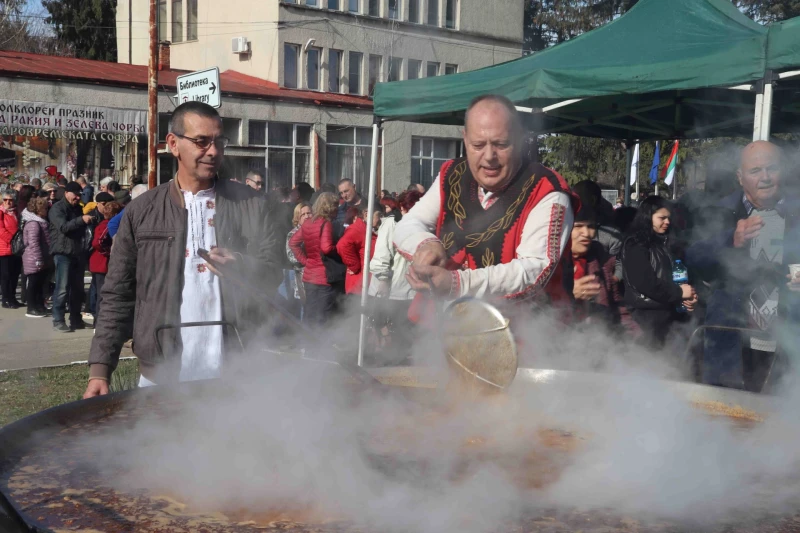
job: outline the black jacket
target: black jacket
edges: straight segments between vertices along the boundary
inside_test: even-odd
[[[666,241],[655,237],[648,241],[635,237],[627,237],[623,244],[622,263],[624,273],[625,289],[625,303],[630,309],[665,310],[675,308],[682,300],[682,291],[679,285],[673,282],[672,271],[673,258]]]
[[[133,349],[145,377],[159,384],[176,382],[179,376],[182,348],[180,331],[172,329],[162,331],[159,336],[163,350],[161,355],[155,338],[156,327],[167,324],[180,324],[188,214],[184,205],[183,195],[174,180],[143,194],[127,206],[123,214],[110,259],[107,277],[100,296],[102,302],[89,357],[91,376],[108,377],[117,365],[121,348],[127,339],[133,339]],[[218,245],[235,253],[239,259],[235,267],[242,278],[267,291],[275,290],[281,278],[281,265],[284,257],[285,235],[276,234],[264,197],[250,188],[224,180],[217,180],[215,226]],[[235,324],[245,341],[264,325],[265,303],[257,296],[222,276],[220,280],[223,320]],[[232,332],[225,330],[226,355],[231,352]]]
[[[743,192],[739,190],[722,200],[718,205],[718,224],[722,229],[695,243],[687,251],[687,265],[694,273],[710,284],[714,292],[724,292],[737,303],[736,307],[716,310],[710,309],[711,315],[722,315],[730,317],[717,323],[728,325],[735,323],[743,328],[747,322],[747,306],[749,295],[757,285],[771,279],[780,289],[778,313],[782,318],[800,321],[800,296],[788,290],[786,284],[789,264],[800,264],[800,198],[785,195],[782,209],[786,223],[784,242],[783,261],[781,265],[753,260],[748,247],[734,248],[733,238],[738,222],[749,217],[743,202]]]
[[[640,327],[643,335],[641,341],[653,348],[658,349],[663,346],[671,325],[677,318],[676,308],[682,302],[682,289],[673,281],[672,272],[673,257],[666,240],[654,235],[648,238],[636,237],[627,237],[622,246],[622,263],[625,288],[624,301],[634,320]]]
[[[51,242],[50,249],[51,254],[61,254],[78,257],[82,252],[82,246],[86,228],[86,224],[82,218],[83,214],[80,205],[71,206],[65,198],[54,203],[49,212]]]

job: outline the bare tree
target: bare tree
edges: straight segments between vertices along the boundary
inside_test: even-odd
[[[73,48],[57,38],[51,27],[46,21],[46,15],[44,11],[37,12],[25,11],[26,4],[25,0],[0,0],[0,49],[5,50],[64,56],[74,56]]]

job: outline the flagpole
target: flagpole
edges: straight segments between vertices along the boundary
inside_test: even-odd
[[[636,170],[636,175],[635,190],[636,194],[637,202],[641,202],[640,193],[640,188],[639,183],[640,179],[639,172],[641,165],[640,163],[637,163]],[[637,157],[638,157],[637,161],[641,162],[641,148],[637,140]]]

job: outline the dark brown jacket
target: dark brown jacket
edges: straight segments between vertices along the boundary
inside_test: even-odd
[[[139,359],[142,375],[157,383],[169,383],[178,381],[182,348],[179,329],[163,330],[159,335],[163,348],[163,360],[158,351],[154,332],[159,325],[180,323],[186,236],[188,216],[178,184],[174,180],[145,193],[127,206],[115,237],[106,280],[100,297],[102,302],[89,357],[90,376],[109,377],[117,365],[122,345],[129,339],[133,338],[133,351]],[[215,224],[218,246],[241,255],[236,266],[244,278],[267,291],[278,287],[284,242],[274,233],[264,198],[248,187],[217,179]],[[264,316],[264,303],[221,277],[222,319],[235,324],[244,338],[258,328]]]

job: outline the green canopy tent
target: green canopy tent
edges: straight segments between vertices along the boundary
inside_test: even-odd
[[[537,131],[559,131],[591,136],[619,138],[665,138],[674,132],[685,135],[692,129],[732,119],[726,106],[716,105],[700,123],[688,120],[692,112],[684,112],[685,99],[689,94],[705,101],[730,102],[734,108],[749,104],[752,111],[753,96],[716,88],[735,86],[763,78],[766,66],[766,46],[768,30],[745,16],[728,0],[642,0],[626,14],[604,26],[551,48],[513,61],[473,71],[442,77],[378,84],[375,94],[374,112],[380,119],[462,124],[464,111],[474,97],[488,93],[503,94],[525,110],[546,112],[534,114],[532,127]],[[691,94],[700,88],[704,93]],[[742,120],[753,120],[751,114]]]
[[[378,84],[375,91],[370,200],[374,197],[377,146],[381,121],[395,120],[462,125],[465,110],[475,97],[488,93],[505,95],[517,105],[533,131],[571,134],[629,140],[646,140],[751,135],[756,139],[768,139],[771,126],[777,131],[791,131],[792,120],[771,121],[774,101],[773,81],[800,73],[785,72],[775,75],[769,69],[784,70],[800,65],[800,21],[788,21],[768,28],[750,20],[728,0],[643,0],[623,16],[602,27],[538,53],[482,69],[447,76]],[[791,111],[794,91],[781,92],[778,109]],[[362,362],[365,319],[363,313],[358,364]],[[368,275],[364,275],[363,305]]]

